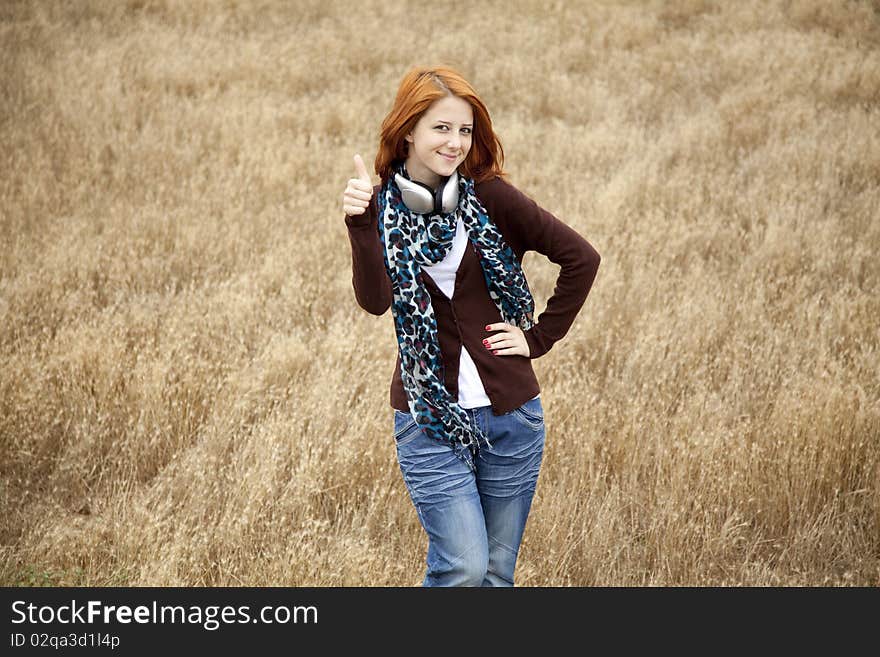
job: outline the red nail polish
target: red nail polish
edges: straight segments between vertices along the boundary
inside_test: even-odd
[[[498,353],[498,351],[496,350],[494,350],[492,351],[493,355],[497,355]]]
[[[491,330],[489,325],[488,324],[485,328],[485,330]]]

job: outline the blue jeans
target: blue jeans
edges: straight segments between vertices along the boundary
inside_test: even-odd
[[[423,586],[513,586],[515,564],[537,481],[543,453],[545,433],[541,400],[537,398],[506,414],[495,417],[490,406],[465,410],[482,429],[492,446],[481,446],[471,468],[450,445],[427,437],[410,414],[395,410],[394,427],[397,455],[404,481],[429,541]]]

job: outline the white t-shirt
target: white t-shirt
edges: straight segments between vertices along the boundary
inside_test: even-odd
[[[468,244],[468,238],[463,222],[460,218],[457,224],[456,231],[452,246],[446,258],[436,265],[421,267],[432,278],[444,295],[451,299],[453,294],[457,271]],[[473,408],[491,405],[475,365],[466,348],[462,344],[460,359],[458,385],[459,392],[458,403],[463,408]]]

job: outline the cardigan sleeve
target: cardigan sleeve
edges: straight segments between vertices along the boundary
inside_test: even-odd
[[[490,200],[486,209],[517,254],[532,250],[541,253],[560,268],[552,296],[548,299],[545,310],[538,315],[536,325],[524,332],[530,351],[530,358],[535,359],[547,353],[555,343],[565,336],[583,305],[595,279],[601,258],[595,248],[583,237],[570,227],[540,206],[532,199],[501,178],[496,178],[484,187]]]
[[[374,187],[373,196],[364,214],[352,216],[344,215],[352,251],[352,282],[357,302],[366,311],[375,315],[382,315],[390,306],[392,298],[391,283],[385,267],[381,241],[378,234],[376,196],[379,192],[379,187]]]

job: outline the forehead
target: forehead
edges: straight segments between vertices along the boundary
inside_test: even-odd
[[[433,102],[425,112],[422,118],[427,121],[442,120],[457,123],[472,123],[473,119],[473,111],[471,105],[465,100],[456,96],[446,96]]]

